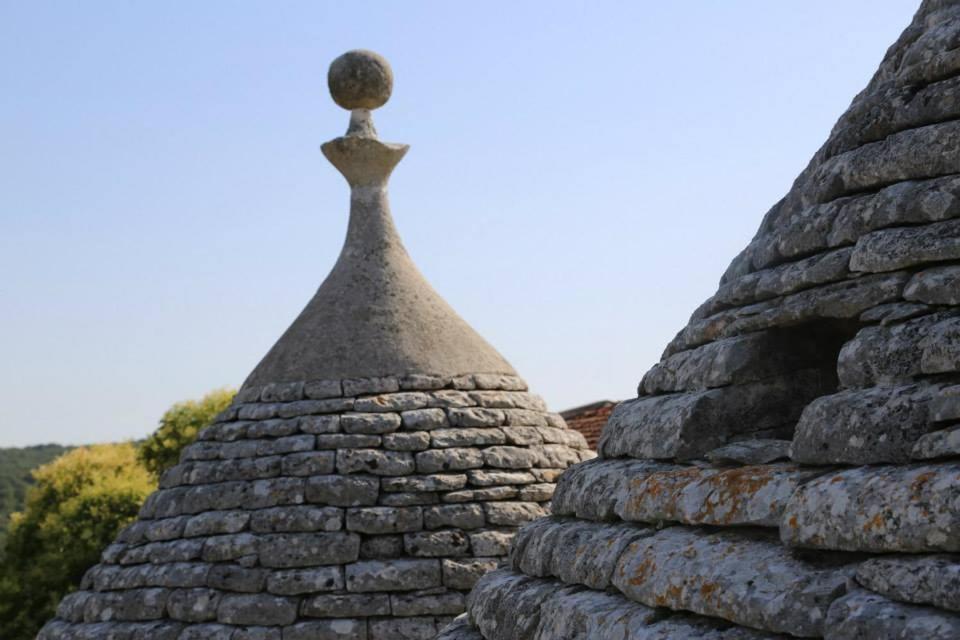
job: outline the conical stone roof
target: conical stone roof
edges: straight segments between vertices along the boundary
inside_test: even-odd
[[[499,354],[457,316],[421,276],[401,244],[390,216],[386,190],[387,178],[408,147],[378,141],[369,112],[386,102],[393,84],[388,63],[369,51],[348,52],[330,66],[331,96],[352,114],[347,134],[323,145],[323,152],[351,184],[351,217],[346,242],[337,264],[309,304],[245,382],[233,405],[184,450],[180,463],[162,476],[159,490],[147,499],[136,522],[123,531],[39,635],[42,640],[412,640],[432,638],[464,608],[465,595],[478,578],[503,561],[517,527],[544,514],[558,476],[569,465],[593,457],[582,437],[547,408]]]
[[[640,383],[638,398],[619,404],[603,432],[599,458],[572,467],[560,478],[550,515],[523,528],[514,543],[510,567],[484,576],[468,598],[468,616],[443,633],[442,640],[720,640],[803,637],[836,640],[960,639],[960,1],[927,0],[790,190],[766,215],[756,236],[724,274],[718,292],[700,307]]]

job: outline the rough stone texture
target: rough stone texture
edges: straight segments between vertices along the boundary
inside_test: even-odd
[[[715,294],[696,310],[638,386],[638,397],[615,407],[598,444],[600,458],[575,464],[559,478],[548,518],[530,522],[517,534],[509,568],[482,577],[468,600],[469,626],[458,622],[458,637],[491,640],[602,640],[807,637],[837,640],[912,640],[960,637],[960,204],[960,0],[927,0],[783,199],[767,212],[754,239],[730,264]]]

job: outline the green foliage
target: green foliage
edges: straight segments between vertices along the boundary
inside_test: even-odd
[[[0,448],[0,550],[6,538],[10,515],[14,512],[22,509],[28,487],[33,483],[31,471],[63,454],[68,448],[53,444],[19,448]]]
[[[78,448],[37,469],[33,474],[35,484],[28,490],[24,510],[12,516],[4,558],[0,567],[0,638],[7,640],[31,640],[46,620],[53,616],[56,605],[63,596],[77,586],[84,572],[98,560],[101,552],[116,536],[122,527],[134,520],[143,501],[155,486],[153,477],[137,460],[136,448],[131,442]]]
[[[192,400],[177,403],[166,412],[161,419],[159,427],[141,446],[139,452],[139,458],[148,470],[158,477],[166,470],[177,464],[181,450],[187,445],[193,442],[201,429],[211,423],[215,416],[229,406],[236,392],[229,389],[221,389],[210,392],[199,401]]]

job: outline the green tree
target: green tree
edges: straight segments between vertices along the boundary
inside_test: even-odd
[[[134,520],[143,501],[155,486],[154,478],[137,460],[136,447],[131,443],[78,447],[33,472],[34,484],[28,491],[24,510],[12,517],[4,558],[0,567],[0,638],[7,640],[31,640],[47,619],[51,618],[60,599],[77,586],[84,572],[98,560],[101,552],[116,536],[123,526]]]
[[[200,430],[211,423],[215,416],[229,406],[236,392],[230,389],[220,389],[211,392],[199,400],[190,400],[175,404],[163,415],[156,431],[143,442],[139,450],[139,458],[148,470],[158,477],[166,470],[178,463],[181,450],[195,440]]]

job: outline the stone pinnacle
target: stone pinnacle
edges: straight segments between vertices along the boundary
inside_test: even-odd
[[[343,108],[351,111],[350,125],[347,132],[347,136],[377,137],[370,112],[384,105],[391,96],[393,84],[393,74],[389,63],[377,53],[367,50],[351,50],[336,58],[331,64],[328,73],[328,86],[334,102]]]

